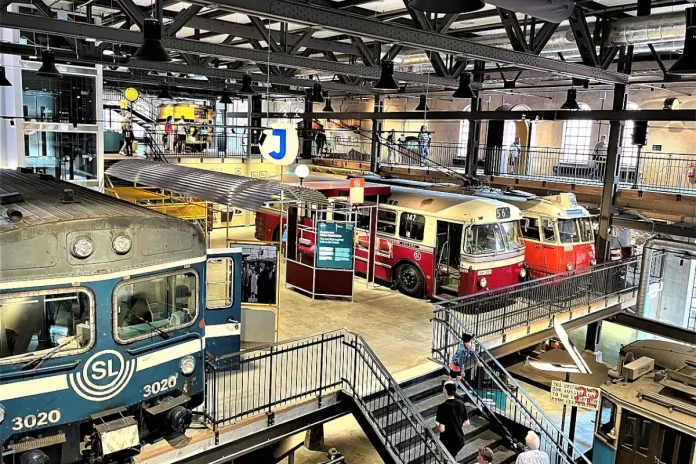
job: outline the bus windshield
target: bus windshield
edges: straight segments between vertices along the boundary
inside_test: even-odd
[[[576,218],[574,219],[562,219],[558,221],[559,234],[561,243],[566,244],[585,242],[593,242],[593,232],[590,218]]]
[[[475,226],[468,227],[463,250],[465,254],[474,255],[480,255],[519,250],[522,246],[520,238],[519,224],[515,221],[496,224],[475,225]]]

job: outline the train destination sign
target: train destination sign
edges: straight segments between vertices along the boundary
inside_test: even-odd
[[[346,223],[319,222],[317,232],[316,261],[316,267],[320,268],[337,269],[353,269],[353,255],[354,245],[353,241],[354,233],[354,225]]]
[[[591,410],[598,410],[600,398],[600,389],[598,388],[559,381],[552,381],[551,392],[551,397],[552,401]]]

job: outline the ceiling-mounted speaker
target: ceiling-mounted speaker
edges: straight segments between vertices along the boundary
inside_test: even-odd
[[[134,54],[133,57],[139,59],[147,61],[164,62],[173,61],[163,46],[161,41],[162,27],[159,20],[152,18],[146,18],[144,22],[143,33],[143,40],[142,44]]]
[[[417,10],[438,13],[465,13],[477,11],[485,7],[485,3],[481,0],[411,0],[409,6]]]
[[[686,29],[683,53],[681,57],[672,65],[668,71],[669,74],[680,75],[691,75],[696,74],[696,7],[692,7],[685,10],[686,20]]]
[[[487,0],[486,3],[498,7],[544,20],[549,22],[558,23],[568,19],[575,7],[575,0],[526,0],[522,1],[518,0]],[[446,4],[448,0],[437,0]]]
[[[635,121],[632,134],[632,138],[631,140],[633,145],[645,146],[647,143],[648,125],[648,121]]]
[[[54,53],[48,50],[44,50],[42,53],[42,64],[38,71],[37,69],[36,75],[41,77],[56,78],[61,78],[63,77],[55,65],[55,57]]]

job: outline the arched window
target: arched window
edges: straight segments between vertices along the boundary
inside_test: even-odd
[[[635,167],[637,162],[638,150],[637,146],[632,144],[632,135],[634,127],[634,121],[628,120],[624,122],[621,146],[620,164],[623,166]],[[629,101],[626,106],[626,110],[640,110],[639,106],[635,103]]]
[[[592,120],[570,120],[564,122],[564,129],[562,145],[561,161],[566,163],[581,164],[586,164],[590,161],[591,155],[591,142]],[[579,103],[581,111],[591,110],[587,104]]]
[[[469,134],[470,122],[468,119],[462,119],[460,122],[459,148],[458,157],[465,157],[467,153],[467,147]],[[465,107],[463,111],[467,112],[471,111],[471,105]]]

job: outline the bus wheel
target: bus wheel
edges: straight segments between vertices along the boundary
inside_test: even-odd
[[[409,263],[405,263],[396,268],[396,278],[397,286],[400,292],[412,297],[421,298],[424,296],[425,280],[422,273],[415,265]]]

